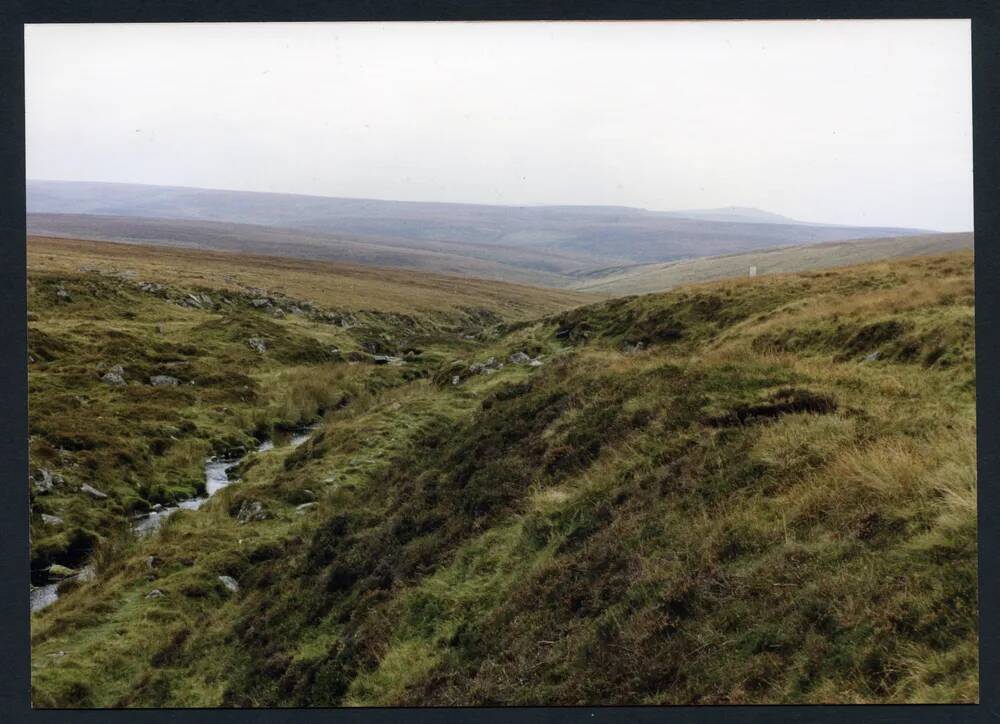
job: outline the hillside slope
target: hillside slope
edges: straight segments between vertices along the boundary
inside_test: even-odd
[[[755,266],[759,275],[831,268],[902,257],[938,254],[974,249],[974,233],[934,234],[834,242],[794,246],[739,254],[691,259],[662,264],[638,265],[599,270],[578,275],[580,281],[570,286],[578,290],[617,295],[642,294],[668,290],[681,285],[747,276],[749,267]]]
[[[337,237],[364,237],[369,243],[399,247],[408,239],[410,248],[438,252],[461,255],[466,244],[470,255],[537,271],[559,272],[569,259],[580,259],[579,269],[604,267],[627,263],[657,262],[824,241],[905,235],[921,232],[910,229],[807,224],[751,209],[694,211],[689,219],[680,212],[662,212],[618,206],[507,206],[472,204],[407,202],[123,184],[28,180],[27,206],[31,234],[53,233],[51,227],[35,226],[35,214],[85,215],[95,218],[64,217],[61,235],[109,239],[121,233],[122,221],[114,222],[102,217],[129,217],[133,233],[142,233],[140,220],[154,220],[162,232],[168,220],[245,224],[310,232]],[[259,253],[252,235],[244,252]],[[528,255],[528,250],[554,259]],[[483,247],[498,247],[491,253]]]
[[[383,312],[398,312],[437,315],[455,322],[454,314],[475,307],[491,310],[506,320],[526,319],[598,299],[601,295],[458,277],[439,273],[416,273],[404,270],[291,258],[60,238],[29,237],[27,247],[29,273],[33,270],[67,273],[110,273],[134,280],[145,280],[231,291],[267,288],[324,306],[352,311],[367,309]]]
[[[179,706],[956,702],[977,700],[975,389],[972,254],[958,253],[837,270],[695,286],[664,294],[614,300],[481,330],[473,340],[438,337],[432,355],[402,367],[317,363],[307,374],[322,383],[301,390],[300,405],[326,397],[324,424],[301,448],[252,454],[238,469],[240,480],[196,511],[180,511],[150,538],[99,542],[95,578],[67,586],[62,599],[32,619],[33,699],[35,706]],[[277,370],[281,352],[257,362]]]
[[[237,223],[97,215],[29,214],[28,229],[32,236],[97,240],[282,257],[404,269],[557,288],[573,284],[573,273],[606,265],[609,261],[581,255],[573,256],[499,245],[479,245],[445,241],[335,234]]]
[[[78,566],[97,542],[108,538],[133,516],[203,491],[202,462],[207,455],[254,445],[252,437],[305,424],[343,394],[335,380],[362,380],[378,354],[411,352],[399,375],[418,375],[421,366],[462,344],[485,325],[528,319],[592,300],[585,295],[468,279],[310,262],[59,239],[28,239],[29,452],[33,466],[32,570],[36,583],[45,582],[50,565]],[[81,492],[84,483],[107,497]],[[167,377],[167,386],[155,386],[156,377]]]

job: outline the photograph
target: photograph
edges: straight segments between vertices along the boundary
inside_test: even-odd
[[[27,470],[11,473],[28,502],[24,555],[28,598],[31,708],[644,707],[746,705],[979,704],[980,611],[977,455],[971,19],[839,20],[27,22],[23,25],[26,240],[26,345],[15,339],[15,355],[27,355]]]

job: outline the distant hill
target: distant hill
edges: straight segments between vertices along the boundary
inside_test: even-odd
[[[137,239],[162,243],[189,243],[195,231],[192,222],[251,225],[270,229],[266,242],[241,228],[242,252],[282,254],[281,244],[296,245],[295,255],[417,268],[431,262],[418,251],[449,255],[449,267],[440,271],[560,286],[570,284],[573,276],[612,266],[664,262],[794,245],[925,233],[915,229],[808,224],[760,210],[741,208],[666,212],[616,206],[508,206],[390,201],[123,184],[28,180],[29,230],[33,233],[108,239]],[[206,236],[197,243],[207,249],[220,242],[219,228],[205,227]],[[374,245],[372,262],[356,246],[360,244]],[[308,244],[287,230],[312,234]],[[143,220],[155,220],[155,229],[142,230]],[[482,262],[502,265],[503,269],[483,269]],[[186,226],[170,229],[169,220],[185,222]],[[396,248],[387,262],[384,246]],[[459,263],[454,257],[472,258],[473,262]],[[57,222],[52,214],[67,215]],[[348,257],[347,241],[354,245]],[[536,271],[552,277],[532,276]]]
[[[934,254],[974,248],[974,233],[934,234],[803,245],[738,254],[684,260],[676,262],[605,269],[585,275],[574,287],[579,290],[616,295],[629,295],[665,291],[684,284],[711,281],[748,275],[749,267],[755,265],[758,275],[787,272],[794,272],[853,265],[877,260]]]
[[[659,212],[666,216],[713,221],[720,221],[750,223],[768,223],[806,225],[820,226],[820,224],[812,224],[769,212],[754,208],[733,206],[714,209],[701,209],[664,212]]]
[[[28,214],[28,230],[30,235],[134,243],[350,263],[522,283],[552,287],[566,287],[575,279],[567,274],[594,267],[596,260],[500,246],[462,245],[446,242],[428,241],[421,243],[408,239],[334,234],[258,225],[194,220],[141,218],[137,217],[75,214]]]

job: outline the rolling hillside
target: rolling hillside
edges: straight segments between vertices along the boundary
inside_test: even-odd
[[[32,242],[29,294],[33,563],[58,555],[59,600],[32,616],[32,702],[37,707],[709,704],[977,702],[978,698],[975,366],[972,256],[970,252],[887,261],[841,269],[726,281],[580,306],[580,296],[488,285],[499,305],[476,311],[482,284],[436,277],[410,296],[424,310],[406,314],[405,286],[392,274],[358,309],[335,311],[350,280],[378,283],[375,270],[338,271],[331,265],[249,259],[245,268],[231,255],[39,240]],[[195,510],[179,509],[152,535],[136,538],[120,521],[191,494],[211,454],[244,454],[228,485]],[[301,446],[260,443],[311,423]]]
[[[282,254],[430,270],[476,276],[556,286],[570,285],[572,275],[620,265],[660,262],[825,241],[908,235],[918,230],[808,224],[754,209],[726,209],[665,212],[615,206],[501,206],[387,201],[136,185],[28,180],[29,233],[40,235],[185,244],[196,243],[203,248],[234,249],[249,253]]]
[[[28,237],[28,275],[39,268],[69,274],[104,274],[139,281],[164,282],[221,291],[244,291],[258,288],[269,289],[323,306],[351,311],[368,310],[437,316],[453,322],[469,309],[480,309],[508,321],[528,318],[595,300],[603,295],[502,283],[485,280],[356,265],[269,256],[262,256],[61,238]]]
[[[974,249],[974,233],[934,234],[803,245],[739,254],[691,259],[675,262],[605,269],[580,275],[580,281],[571,286],[579,290],[614,295],[641,294],[668,290],[681,285],[747,276],[750,265],[756,266],[758,275],[812,270],[846,266],[873,261]]]

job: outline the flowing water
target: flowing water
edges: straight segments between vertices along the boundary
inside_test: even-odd
[[[156,505],[152,511],[135,519],[133,530],[138,537],[145,537],[156,531],[168,517],[178,510],[197,510],[212,496],[230,484],[229,472],[243,460],[245,456],[234,459],[219,459],[214,457],[207,459],[204,467],[205,475],[205,495],[190,498],[170,506]],[[60,581],[54,581],[30,589],[30,611],[35,612],[47,607],[57,600]],[[260,453],[267,452],[278,447],[297,447],[307,441],[319,425],[297,430],[286,438],[280,436],[277,444],[271,440],[264,440],[254,451]],[[93,569],[88,565],[77,574],[81,580],[88,580],[93,577]]]

